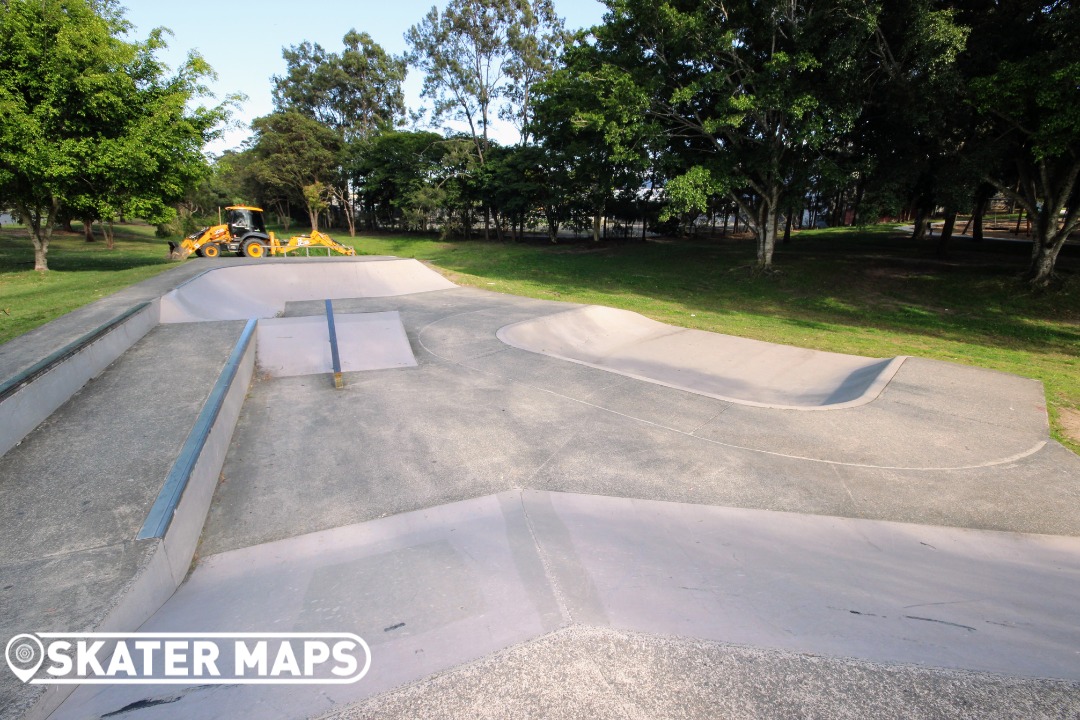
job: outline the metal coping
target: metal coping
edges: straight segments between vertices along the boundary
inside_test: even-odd
[[[91,344],[116,328],[130,318],[148,307],[151,302],[143,302],[136,305],[87,334],[81,337],[49,355],[32,366],[22,371],[13,377],[0,384],[0,402],[5,401],[25,386],[75,355]]]
[[[257,319],[251,318],[247,323],[199,415],[165,481],[136,539],[164,538],[170,526],[176,510],[215,422],[224,403],[225,398],[239,369],[242,357],[249,346],[257,325]]]

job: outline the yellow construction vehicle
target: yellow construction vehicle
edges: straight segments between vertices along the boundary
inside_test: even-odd
[[[259,258],[269,255],[284,255],[302,249],[306,251],[313,247],[325,247],[330,251],[349,256],[355,255],[355,249],[340,244],[324,233],[314,231],[309,235],[294,236],[283,242],[276,237],[274,233],[266,231],[262,209],[248,206],[231,206],[226,208],[226,223],[204,228],[186,237],[178,243],[170,240],[170,258],[183,259],[193,253],[201,257],[217,257],[225,251],[252,258]]]

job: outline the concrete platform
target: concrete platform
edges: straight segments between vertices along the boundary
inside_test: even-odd
[[[346,626],[366,638],[372,649],[372,669],[361,682],[346,686],[88,687],[77,690],[54,718],[105,717],[127,707],[140,707],[123,714],[141,718],[180,718],[247,714],[255,707],[263,717],[301,718],[414,682],[572,624],[878,662],[991,672],[1017,677],[1080,680],[1080,626],[1073,622],[1074,590],[1080,580],[1080,539],[1030,536],[534,491],[512,491],[207,557],[178,592],[141,630],[153,632],[263,630],[267,621],[291,631],[332,631]]]
[[[339,323],[393,313],[398,351],[407,348],[416,365],[347,371],[343,391],[318,376],[258,372],[247,393],[203,531],[195,571],[144,627],[159,630],[326,630],[358,632],[373,646],[372,672],[357,685],[296,687],[79,688],[54,717],[334,717],[715,717],[721,711],[733,717],[1073,717],[1080,711],[1076,618],[1080,610],[1080,459],[1049,439],[1041,384],[1023,378],[911,357],[868,401],[817,413],[747,404],[507,345],[500,328],[546,326],[561,314],[598,315],[579,306],[454,287],[416,262],[352,258],[326,261],[192,261],[123,296],[161,298],[162,317],[200,321],[163,324],[144,339],[177,362],[211,355],[205,337],[244,325],[212,319],[224,306],[305,327],[325,323],[320,275],[355,278],[333,291]],[[7,632],[86,629],[139,568],[134,511],[111,523],[126,540],[98,540],[76,509],[51,510],[90,497],[96,521],[139,498],[113,493],[113,472],[91,472],[77,461],[52,464],[66,452],[110,462],[177,451],[158,442],[163,430],[182,419],[173,406],[200,384],[180,375],[177,387],[139,382],[114,391],[135,409],[102,392],[93,412],[64,408],[22,445],[0,459],[0,493],[17,488],[0,509],[21,535],[1,573],[25,564],[26,588],[0,583]],[[92,307],[0,352],[15,368],[104,314]],[[18,490],[39,466],[65,475],[56,497]],[[248,295],[229,299],[197,285],[236,269]],[[138,345],[120,359],[150,379],[158,368]],[[70,558],[66,579],[37,590],[32,577]],[[0,715],[22,718],[25,702],[16,698]],[[157,471],[133,465],[132,482],[143,483]],[[64,588],[60,614],[49,589]],[[641,345],[659,353],[664,334]],[[68,405],[111,376],[111,368]]]

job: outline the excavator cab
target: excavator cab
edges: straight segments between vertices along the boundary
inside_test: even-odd
[[[257,208],[242,206],[234,206],[226,208],[226,220],[230,235],[234,238],[241,238],[252,232],[256,232],[266,236],[266,231],[262,211]]]

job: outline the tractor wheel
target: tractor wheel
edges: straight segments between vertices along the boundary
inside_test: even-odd
[[[263,258],[266,254],[266,248],[256,237],[248,240],[243,244],[242,249],[243,254],[250,258]]]
[[[201,256],[209,258],[217,258],[220,254],[220,248],[215,244],[206,244],[201,250]]]

